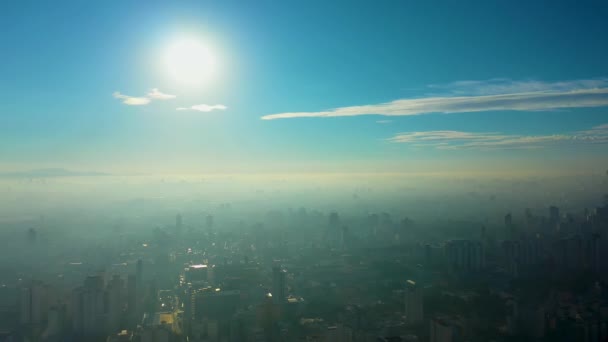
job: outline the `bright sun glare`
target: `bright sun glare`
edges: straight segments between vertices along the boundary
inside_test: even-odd
[[[194,39],[183,39],[175,42],[169,46],[165,56],[165,62],[170,74],[176,81],[190,85],[197,85],[209,80],[212,76],[215,68],[215,62],[212,55],[207,47],[200,42]]]

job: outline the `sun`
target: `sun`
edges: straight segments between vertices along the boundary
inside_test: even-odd
[[[169,74],[178,82],[189,85],[198,85],[207,82],[212,78],[216,68],[216,64],[212,54],[209,48],[196,39],[189,38],[177,40],[168,47],[165,56],[165,61]]]

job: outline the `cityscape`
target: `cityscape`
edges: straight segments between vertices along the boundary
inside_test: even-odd
[[[257,202],[270,208],[261,215],[251,212],[251,200],[215,203],[211,201],[179,200],[184,209],[169,215],[172,200],[155,198],[123,202],[115,215],[96,209],[81,209],[69,215],[54,213],[22,221],[4,222],[0,299],[2,340],[10,341],[433,341],[604,341],[608,336],[608,289],[605,276],[608,272],[608,198],[598,196],[593,207],[566,210],[555,205],[514,210],[475,221],[456,215],[430,223],[431,216],[404,216],[373,209],[378,200],[371,189],[358,189],[338,200],[343,210],[323,210],[313,207],[282,207],[289,202],[276,193],[254,192]],[[509,203],[492,192],[464,194],[452,199],[436,200],[433,211],[440,216],[444,203],[451,207],[467,201],[481,209],[485,202]],[[393,199],[407,208],[417,208],[404,197]],[[608,176],[598,179],[600,187],[608,187]],[[97,227],[94,237],[83,226]],[[425,197],[412,195],[415,201]]]
[[[0,342],[608,342],[608,0],[507,0],[171,0],[0,0]]]

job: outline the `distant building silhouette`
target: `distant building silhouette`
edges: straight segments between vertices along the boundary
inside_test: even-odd
[[[286,271],[276,265],[273,269],[273,280],[272,299],[275,304],[280,304],[285,300],[287,296],[286,289]]]
[[[408,280],[406,284],[404,296],[405,312],[406,320],[408,324],[422,324],[424,316],[423,305],[423,298],[421,289],[417,285],[413,280]]]

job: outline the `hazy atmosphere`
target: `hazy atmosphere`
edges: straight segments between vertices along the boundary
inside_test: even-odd
[[[608,341],[608,3],[601,1],[196,1],[13,1],[0,4],[0,341],[280,342],[329,342]]]

